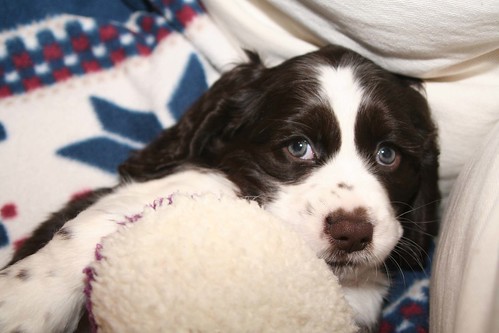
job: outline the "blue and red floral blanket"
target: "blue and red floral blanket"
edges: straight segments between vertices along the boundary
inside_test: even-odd
[[[173,125],[188,106],[217,79],[221,71],[237,59],[237,54],[210,19],[199,2],[194,0],[88,0],[84,2],[73,0],[0,0],[0,172],[0,266],[4,265],[13,251],[42,220],[67,201],[100,187],[113,185],[116,180],[116,168],[132,150],[142,147],[163,129]],[[428,306],[429,270],[422,272],[404,272],[393,277],[394,285],[384,310],[384,317],[380,332],[428,332]]]

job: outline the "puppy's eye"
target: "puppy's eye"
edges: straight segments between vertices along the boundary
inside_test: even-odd
[[[381,145],[378,150],[376,154],[376,160],[378,164],[392,168],[395,168],[399,165],[400,161],[400,156],[395,149],[394,149],[389,146],[385,145]]]
[[[311,160],[315,158],[315,154],[312,147],[311,146],[307,140],[303,139],[299,139],[299,140],[294,141],[287,146],[287,150],[293,157],[298,158],[304,160]]]

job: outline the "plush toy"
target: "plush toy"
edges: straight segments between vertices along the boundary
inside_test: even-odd
[[[88,270],[87,303],[91,318],[98,332],[343,332],[356,332],[351,311],[343,297],[337,279],[330,270],[294,232],[286,228],[283,223],[261,209],[256,203],[238,199],[216,197],[212,195],[190,196],[178,194],[147,206],[144,211],[127,219],[120,230],[103,240],[96,252],[96,260]]]

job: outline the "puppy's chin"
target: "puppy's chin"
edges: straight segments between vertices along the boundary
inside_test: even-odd
[[[338,251],[333,249],[329,249],[318,256],[323,259],[324,259],[334,274],[339,278],[341,283],[348,281],[357,280],[359,277],[371,275],[364,273],[371,271],[378,272],[383,264],[383,261],[381,261],[373,255],[369,249],[367,249],[353,253],[346,253],[342,251]]]

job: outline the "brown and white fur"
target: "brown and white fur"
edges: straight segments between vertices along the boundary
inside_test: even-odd
[[[386,273],[393,267],[421,267],[432,236],[436,231],[437,206],[439,197],[437,186],[438,153],[435,127],[417,81],[390,73],[355,53],[337,46],[327,46],[318,51],[291,59],[276,67],[266,68],[255,55],[250,54],[250,62],[239,66],[225,74],[191,107],[180,121],[144,149],[135,153],[120,167],[121,183],[114,188],[100,190],[91,196],[68,206],[45,222],[15,255],[12,261],[0,274],[0,331],[65,332],[74,330],[83,312],[83,270],[93,259],[95,244],[118,228],[116,222],[141,210],[144,204],[176,192],[198,193],[209,192],[254,200],[298,232],[339,277],[348,301],[355,310],[357,323],[363,328],[375,327],[388,284]]]

